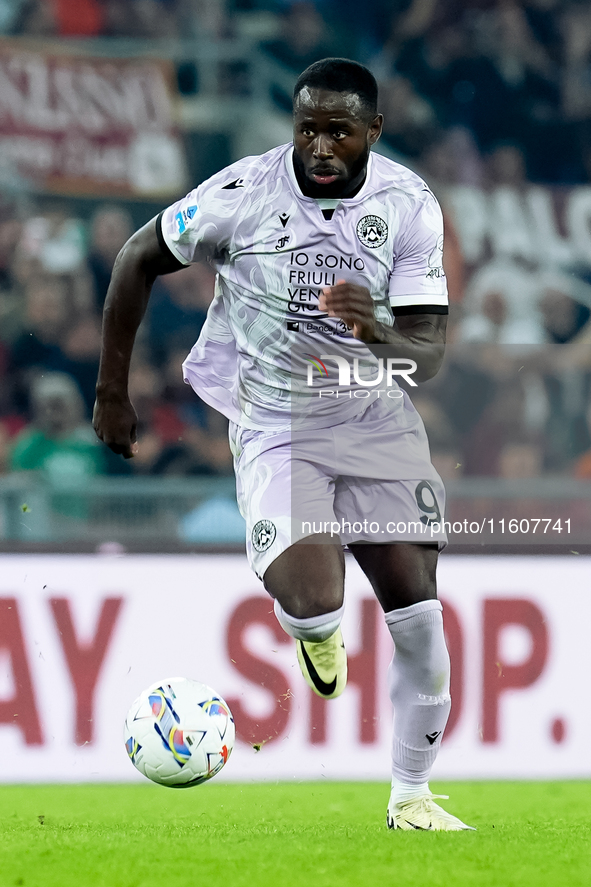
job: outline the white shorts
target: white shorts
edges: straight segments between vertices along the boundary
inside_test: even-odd
[[[443,524],[446,493],[441,479],[431,464],[427,438],[422,421],[407,397],[404,403],[394,411],[380,400],[375,401],[363,412],[343,424],[324,429],[308,429],[295,432],[263,432],[230,425],[230,440],[235,466],[238,505],[247,525],[247,556],[252,569],[261,579],[271,563],[296,541],[326,532],[345,545],[355,542],[375,543],[410,542],[444,546],[447,540]]]

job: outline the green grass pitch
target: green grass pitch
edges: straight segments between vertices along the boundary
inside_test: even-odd
[[[321,783],[270,784],[209,784],[182,792],[149,785],[0,786],[0,887],[219,887],[337,887],[387,885],[419,887],[547,887],[589,887],[591,883],[591,782],[505,783],[435,783],[432,790],[451,796],[444,806],[478,828],[476,832],[443,833],[389,832],[384,825],[389,786],[375,783]]]

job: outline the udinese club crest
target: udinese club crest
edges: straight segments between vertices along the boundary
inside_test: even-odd
[[[363,245],[371,249],[375,249],[380,247],[386,242],[388,234],[388,227],[385,221],[379,217],[374,215],[366,215],[359,222],[356,229],[357,237]]]
[[[265,552],[273,543],[276,536],[276,528],[273,522],[264,519],[257,522],[253,528],[252,533],[252,542],[253,546],[257,552]]]

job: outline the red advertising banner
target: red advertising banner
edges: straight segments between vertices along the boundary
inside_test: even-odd
[[[186,171],[183,144],[174,127],[172,69],[167,62],[138,59],[103,59],[34,48],[25,43],[0,40],[0,169],[5,179],[24,179],[36,187],[52,192],[107,196],[152,197],[175,196],[185,188]]]
[[[235,715],[237,744],[219,780],[310,779],[389,779],[392,718],[386,676],[393,645],[368,582],[351,558],[347,562],[346,609],[343,630],[349,661],[349,683],[344,695],[328,703],[311,694],[298,669],[293,641],[277,625],[271,602],[242,556],[2,556],[0,560],[0,782],[142,780],[125,753],[122,725],[130,703],[153,682],[180,675],[204,681],[223,695]],[[433,778],[590,778],[588,746],[591,718],[586,699],[586,662],[591,604],[588,592],[589,557],[467,557],[443,556],[437,573],[452,664],[452,712]]]

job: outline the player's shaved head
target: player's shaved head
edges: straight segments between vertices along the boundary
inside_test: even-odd
[[[294,87],[293,100],[295,105],[299,95],[304,88],[325,90],[358,96],[363,113],[368,117],[375,118],[377,111],[378,85],[372,73],[364,66],[351,60],[342,58],[327,58],[314,63],[301,73]]]

